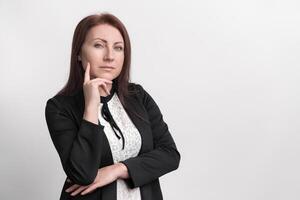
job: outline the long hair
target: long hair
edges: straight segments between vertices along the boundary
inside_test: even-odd
[[[118,77],[113,80],[116,81],[117,90],[116,90],[121,103],[127,109],[125,97],[129,95],[128,86],[130,79],[131,52],[131,46],[129,36],[127,31],[123,23],[115,16],[107,12],[102,12],[104,13],[90,15],[82,19],[78,24],[74,32],[72,44],[70,66],[70,71],[68,80],[66,84],[56,95],[71,95],[75,93],[83,88],[84,76],[84,72],[82,64],[78,59],[78,56],[87,34],[90,29],[95,26],[101,24],[107,24],[112,26],[119,30],[123,38],[124,42],[124,60],[123,64],[122,69]],[[140,115],[134,112],[137,116],[145,121]]]

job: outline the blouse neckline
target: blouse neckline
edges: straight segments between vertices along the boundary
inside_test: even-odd
[[[116,93],[116,83],[114,79],[113,82],[110,92],[110,94],[106,96],[100,96],[101,103],[106,103],[110,101],[115,93]]]

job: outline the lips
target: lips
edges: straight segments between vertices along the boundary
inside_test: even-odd
[[[101,68],[106,68],[113,69],[115,67],[109,66],[101,66]]]

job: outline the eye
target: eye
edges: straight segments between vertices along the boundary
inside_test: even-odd
[[[124,50],[123,49],[123,47],[121,46],[117,46],[119,47],[115,47],[120,51]]]
[[[104,47],[100,44],[95,44],[94,47],[98,48],[99,47]]]

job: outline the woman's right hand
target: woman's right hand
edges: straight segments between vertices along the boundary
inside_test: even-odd
[[[89,107],[96,108],[99,106],[100,102],[100,96],[101,96],[105,95],[102,93],[109,95],[109,91],[106,85],[107,84],[112,84],[112,81],[106,79],[100,78],[95,78],[91,80],[90,77],[90,64],[91,63],[87,62],[87,66],[85,71],[83,87],[84,93],[85,102],[85,106],[88,108]]]

